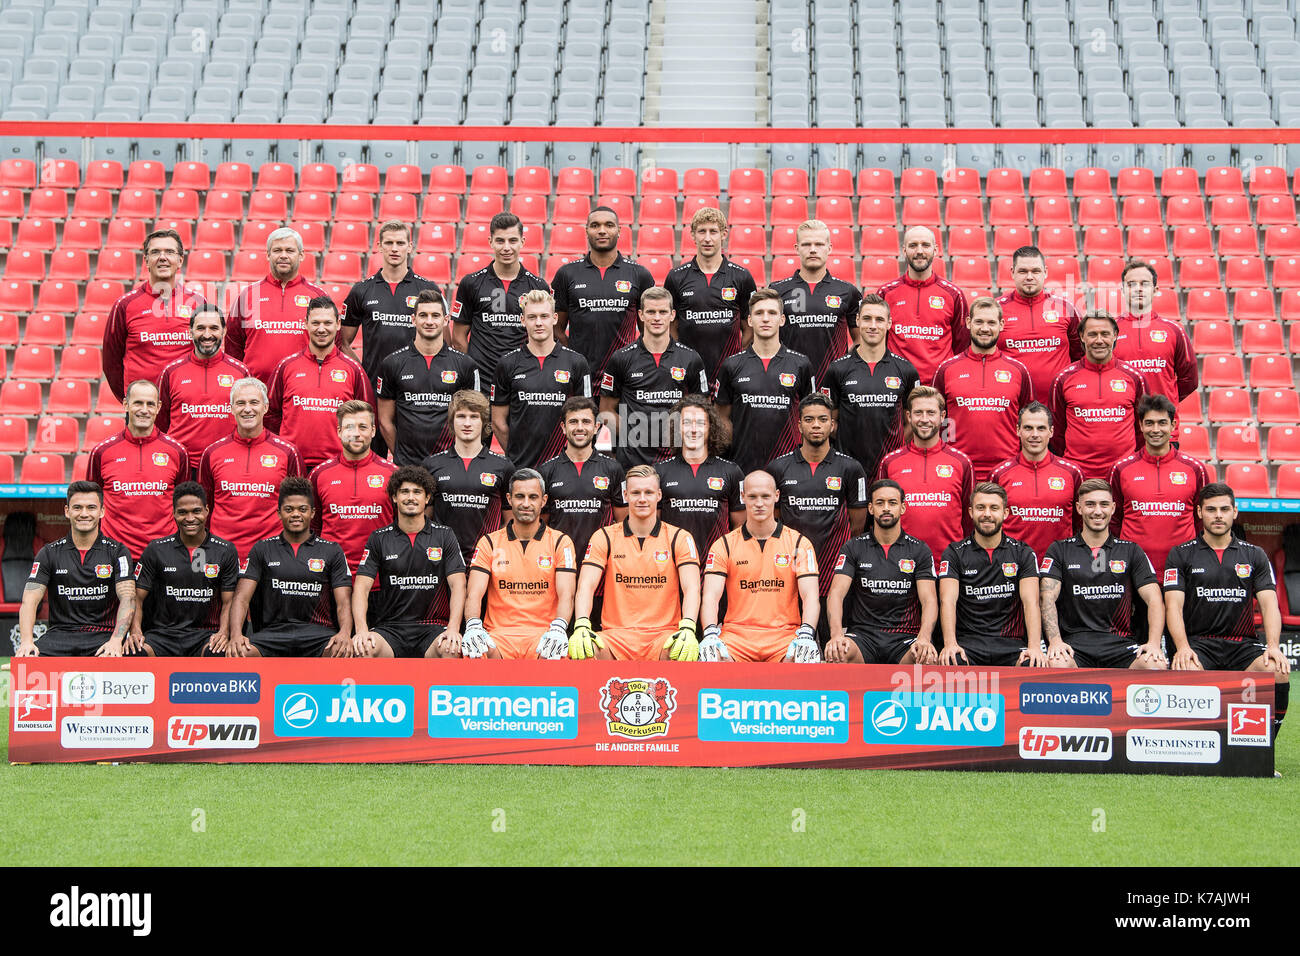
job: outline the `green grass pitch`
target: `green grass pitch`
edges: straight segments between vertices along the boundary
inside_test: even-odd
[[[1280,738],[1277,761],[1282,779],[909,771],[321,765],[4,765],[0,772],[7,816],[0,830],[0,859],[17,866],[110,865],[737,865],[1291,865],[1300,843],[1290,822],[1300,810],[1300,733],[1292,719]],[[7,747],[9,710],[1,708]]]

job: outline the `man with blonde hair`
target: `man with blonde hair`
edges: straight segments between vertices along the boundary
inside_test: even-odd
[[[830,274],[827,267],[832,248],[830,230],[823,221],[812,219],[801,223],[796,229],[796,251],[800,260],[800,267],[792,276],[773,282],[772,286],[781,296],[786,322],[780,333],[782,344],[809,357],[817,381],[821,383],[831,362],[847,353],[853,341],[855,322],[862,296],[856,285]]]

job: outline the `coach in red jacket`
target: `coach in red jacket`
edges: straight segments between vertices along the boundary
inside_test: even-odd
[[[903,252],[907,262],[906,270],[902,276],[880,287],[878,291],[888,304],[892,320],[887,342],[888,349],[911,363],[917,370],[921,382],[928,383],[942,362],[965,349],[968,343],[966,297],[959,288],[934,272],[936,241],[933,231],[923,226],[913,226],[904,233]]]

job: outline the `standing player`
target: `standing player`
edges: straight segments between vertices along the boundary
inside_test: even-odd
[[[326,294],[325,290],[303,278],[300,271],[304,256],[302,236],[295,230],[286,227],[274,230],[267,239],[268,276],[243,288],[230,309],[226,349],[231,356],[247,365],[251,374],[268,385],[277,366],[282,359],[299,352],[308,345],[304,325],[309,302]]]
[[[1115,346],[1115,356],[1141,373],[1148,393],[1165,395],[1176,405],[1197,389],[1199,378],[1197,361],[1181,321],[1161,317],[1153,309],[1156,287],[1155,267],[1141,260],[1131,260],[1126,264],[1121,277],[1128,310],[1118,318],[1118,331]]]
[[[512,214],[503,212],[494,215],[489,226],[494,261],[484,268],[461,278],[452,310],[454,347],[468,355],[479,369],[485,385],[494,382],[497,362],[507,353],[523,345],[528,337],[521,322],[524,297],[531,291],[551,292],[548,283],[522,266],[520,259],[524,241],[520,220]]]
[[[192,473],[196,473],[203,452],[208,445],[229,433],[232,422],[229,399],[230,389],[234,382],[249,375],[246,365],[223,352],[223,342],[226,332],[226,320],[215,305],[205,304],[197,307],[190,319],[190,329],[193,345],[192,353],[172,363],[162,371],[159,382],[159,410],[156,422],[159,431],[168,434],[186,448]]]
[[[815,379],[822,382],[831,362],[848,353],[853,339],[852,328],[857,316],[862,296],[856,285],[830,275],[826,267],[831,249],[830,231],[826,224],[818,220],[807,220],[796,228],[796,251],[801,262],[798,271],[790,277],[773,282],[772,286],[781,296],[786,323],[780,334],[781,341],[792,350],[804,354],[811,362]]]
[[[704,635],[699,647],[700,660],[762,662],[789,661],[800,663],[821,662],[821,653],[817,642],[818,602],[818,570],[815,552],[807,538],[776,519],[777,487],[771,475],[758,470],[744,477],[745,518],[741,526],[715,541],[706,558],[700,620]],[[725,621],[720,618],[723,595],[727,601]]]
[[[225,653],[229,637],[228,618],[239,573],[239,559],[232,544],[207,532],[209,511],[205,494],[199,483],[188,481],[178,484],[173,493],[174,534],[150,542],[136,566],[136,605],[128,648],[154,656],[194,656]]]
[[[1272,672],[1275,682],[1273,729],[1275,738],[1286,712],[1289,696],[1289,660],[1280,650],[1281,621],[1273,569],[1264,550],[1233,535],[1233,526],[1238,514],[1232,489],[1224,483],[1212,483],[1202,488],[1196,511],[1204,530],[1202,534],[1170,550],[1163,575],[1166,624],[1176,649],[1171,665],[1174,670],[1235,670]],[[1264,643],[1259,641],[1253,614],[1256,602],[1263,621]]]
[[[603,372],[611,356],[619,349],[633,341],[636,335],[636,310],[644,291],[656,285],[650,271],[618,251],[620,225],[615,211],[606,206],[598,206],[589,213],[586,224],[588,252],[582,257],[566,263],[556,272],[553,285],[557,315],[557,340],[584,355],[594,375]]]
[[[352,571],[359,567],[367,539],[373,531],[392,522],[392,503],[388,485],[397,466],[377,455],[370,446],[375,433],[373,409],[363,401],[351,400],[341,403],[336,411],[337,431],[342,450],[339,455],[327,459],[310,472],[309,479],[317,505],[312,531],[341,545]]]
[[[673,340],[670,334],[673,319],[672,298],[665,288],[654,286],[643,292],[640,301],[641,338],[617,351],[609,360],[600,382],[601,418],[612,421],[611,432],[619,437],[615,454],[623,468],[651,463],[664,457],[671,408],[685,395],[692,392],[709,393],[709,382],[702,359],[697,352]]]
[[[185,256],[181,238],[175,230],[152,231],[146,238],[143,249],[147,276],[139,286],[116,301],[105,324],[102,356],[105,381],[113,395],[124,401],[126,384],[142,379],[156,384],[164,368],[185,355],[191,346],[188,320],[205,300],[197,290],[186,288],[180,276]]]
[[[198,480],[203,487],[212,511],[210,525],[212,533],[233,543],[242,561],[246,560],[253,543],[274,533],[282,527],[277,508],[280,484],[285,478],[303,475],[301,459],[295,447],[263,426],[268,404],[266,386],[258,379],[252,377],[238,380],[230,390],[231,407],[235,421],[235,433],[215,442],[206,449],[200,462]]]
[[[179,442],[158,430],[155,423],[159,407],[158,388],[149,381],[140,380],[131,383],[126,395],[127,423],[122,432],[101,442],[90,453],[86,477],[102,489],[104,502],[103,528],[106,535],[124,544],[135,560],[150,541],[166,535],[172,526],[171,493],[175,486],[190,477],[190,465],[186,450]]]
[[[1079,336],[1080,316],[1073,303],[1064,297],[1046,292],[1043,286],[1048,276],[1044,255],[1035,245],[1019,247],[1012,255],[1012,274],[1014,290],[996,299],[1002,311],[1004,325],[1000,335],[1000,345],[1003,351],[1019,361],[1029,370],[1034,396],[1040,399],[1048,398],[1057,375],[1073,362],[1082,358],[1083,351]]]
[[[475,541],[499,527],[507,491],[507,481],[516,467],[509,459],[490,451],[491,429],[487,399],[479,391],[463,390],[452,396],[448,412],[454,435],[452,447],[426,458],[422,465],[434,478],[438,490],[433,497],[433,521],[451,528],[459,543],[463,560],[468,567]]]
[[[938,568],[941,631],[945,642],[938,663],[954,667],[960,662],[981,666],[1049,666],[1042,646],[1037,558],[1027,546],[1004,533],[1002,526],[1007,510],[1007,493],[992,481],[977,484],[970,498],[970,513],[974,523],[974,533],[944,549]]]
[[[568,653],[568,624],[572,616],[577,572],[577,556],[570,538],[541,522],[540,517],[546,503],[545,483],[534,469],[520,469],[511,477],[509,495],[512,515],[503,528],[479,538],[471,561],[465,612],[467,617],[462,643],[463,656],[508,659],[559,659]]]
[[[337,429],[336,409],[345,401],[360,400],[374,407],[376,399],[370,382],[360,364],[339,350],[336,344],[340,327],[337,307],[327,295],[309,302],[306,319],[308,344],[305,350],[281,360],[271,378],[266,426],[298,447],[306,467],[312,468],[340,451]]]
[[[857,346],[831,363],[821,386],[836,410],[837,435],[840,449],[858,461],[868,475],[875,475],[882,459],[901,444],[903,433],[903,408],[906,398],[919,383],[918,373],[911,363],[886,349],[886,339],[891,323],[888,304],[878,295],[871,293],[863,297],[857,316]]]
[[[1052,542],[1040,564],[1040,592],[1043,628],[1052,667],[1126,667],[1134,669],[1165,669],[1168,665],[1160,646],[1164,627],[1164,611],[1159,584],[1146,553],[1133,542],[1112,536],[1109,530],[1115,507],[1110,488],[1102,479],[1090,479],[1079,486],[1076,505],[1083,522],[1080,534]],[[1147,643],[1138,644],[1131,623],[1137,597],[1147,606]]]
[[[664,287],[671,293],[676,320],[673,337],[698,353],[711,380],[716,379],[724,359],[740,350],[744,333],[744,319],[756,285],[748,270],[730,261],[723,253],[728,223],[719,209],[709,207],[696,210],[689,228],[697,252],[692,258],[671,270],[666,277]]]
[[[1004,525],[1006,533],[1030,546],[1037,556],[1042,556],[1053,541],[1068,537],[1074,532],[1076,522],[1074,505],[1077,491],[1084,479],[1077,466],[1050,453],[1049,444],[1054,431],[1051,411],[1040,402],[1032,402],[1020,410],[1017,432],[1021,451],[994,468],[988,479],[1002,486],[1007,491],[1009,508]]]
[[[336,543],[319,538],[310,530],[314,508],[310,484],[304,477],[288,477],[279,486],[277,515],[283,527],[280,534],[259,540],[251,549],[246,568],[241,575],[231,607],[229,656],[351,657],[352,653],[351,579],[344,553]],[[245,623],[251,627],[246,636]]]
[[[649,465],[638,465],[631,468],[627,477],[628,516],[620,522],[598,529],[585,550],[578,585],[573,633],[567,650],[571,659],[597,658],[605,660],[697,660],[699,651],[695,628],[700,606],[700,558],[690,533],[659,520],[656,511],[661,495],[658,475]],[[594,632],[590,620],[596,593],[603,586],[602,631]]]
[[[352,612],[356,631],[352,642],[357,657],[460,657],[460,629],[466,586],[464,565],[458,543],[448,527],[431,522],[425,514],[436,488],[431,476],[419,466],[404,466],[390,475],[386,489],[397,519],[370,533],[352,591]],[[370,602],[372,593],[376,596],[372,623]],[[376,581],[379,590],[371,592]]]
[[[965,503],[969,501],[974,486],[973,471],[969,459],[959,450],[941,439],[946,407],[943,396],[937,389],[922,384],[907,396],[906,419],[912,431],[912,440],[882,459],[877,477],[894,479],[903,487],[908,512],[907,530],[929,546],[936,561],[948,545],[966,535],[971,527]]]
[[[564,444],[561,409],[566,399],[576,395],[591,397],[591,379],[589,366],[581,354],[557,343],[554,336],[556,321],[553,299],[549,292],[534,289],[521,297],[522,320],[527,338],[525,345],[502,356],[496,364],[491,390],[493,428],[503,449],[517,467],[529,468],[554,456]]]
[[[1109,484],[1114,494],[1116,523],[1119,536],[1133,541],[1150,556],[1157,575],[1163,572],[1169,543],[1185,541],[1196,536],[1195,505],[1202,490],[1209,482],[1207,470],[1201,461],[1174,448],[1172,442],[1177,412],[1170,398],[1158,393],[1143,395],[1137,404],[1136,411],[1143,438],[1141,450],[1116,462],[1110,473]]]
[[[387,356],[380,365],[376,383],[380,431],[384,438],[384,446],[393,450],[393,459],[400,465],[417,464],[429,455],[447,448],[453,440],[446,412],[451,395],[464,388],[481,389],[478,367],[466,356],[446,343],[445,332],[449,324],[445,302],[439,292],[425,288],[415,296],[414,341]]]
[[[1142,439],[1135,408],[1145,391],[1142,374],[1114,357],[1114,345],[1118,327],[1113,317],[1104,312],[1089,312],[1082,321],[1081,334],[1086,353],[1084,359],[1071,365],[1056,378],[1051,399],[1054,420],[1061,426],[1053,438],[1052,450],[1078,465],[1086,478],[1109,476],[1112,466],[1141,446]]]
[[[938,660],[931,636],[939,616],[933,557],[927,545],[902,531],[901,520],[906,509],[901,486],[888,478],[874,482],[869,490],[869,508],[873,523],[870,531],[847,542],[835,562],[834,578],[827,600],[830,638],[825,649],[826,660],[833,663],[932,664]]]
[[[99,486],[89,481],[73,481],[68,487],[64,512],[71,525],[67,535],[40,548],[24,588],[19,613],[19,645],[15,656],[91,656],[116,657],[129,653],[124,646],[134,612],[135,592],[130,556],[123,544],[102,534],[100,526],[103,510],[103,497]],[[37,613],[48,592],[48,626],[38,643],[34,635]]]
[[[597,426],[595,402],[584,396],[575,396],[566,400],[561,410],[566,445],[562,452],[538,466],[548,491],[545,518],[549,526],[570,536],[577,554],[584,553],[591,534],[613,521],[620,521],[627,515],[627,504],[624,497],[624,469],[618,461],[595,451],[594,444]]]
[[[675,456],[655,465],[663,495],[660,505],[660,517],[672,525],[683,528],[692,535],[699,553],[706,553],[708,547],[729,530],[738,527],[745,517],[740,493],[744,475],[732,461],[719,457],[718,451],[726,447],[726,426],[711,403],[702,395],[687,395],[676,404],[674,414],[680,435],[680,450]]]
[[[781,345],[779,333],[784,322],[780,296],[769,287],[755,291],[749,301],[749,325],[753,332],[753,344],[724,361],[714,384],[715,398],[719,415],[731,425],[733,436],[733,454],[742,471],[754,470],[792,449],[798,442],[797,403],[813,391],[815,384],[808,358]]]
[[[939,366],[952,355],[961,353],[969,343],[966,325],[967,302],[960,288],[934,273],[936,242],[934,232],[925,226],[912,226],[903,235],[903,253],[908,265],[902,276],[882,286],[877,292],[888,304],[894,320],[888,339],[888,349],[911,363],[916,369],[922,382],[930,382]]]
[[[971,304],[967,323],[970,339],[968,350],[945,361],[936,372],[933,385],[944,395],[949,416],[950,441],[970,457],[977,482],[986,480],[993,468],[1015,452],[1018,446],[1016,424],[1020,409],[1034,400],[1028,368],[997,348],[1003,324],[1000,306],[991,297],[979,297]]]

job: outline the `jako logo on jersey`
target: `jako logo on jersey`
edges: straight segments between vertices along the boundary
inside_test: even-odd
[[[497,475],[490,473],[485,473],[480,475],[480,481],[482,485],[489,487],[494,487],[497,482]]]
[[[780,384],[785,387],[792,387],[795,385],[796,377],[793,373],[780,373],[779,378]]]
[[[1163,580],[1165,586],[1178,584],[1178,574],[1177,569],[1165,569]]]
[[[1002,570],[1005,577],[1014,577],[1018,570],[1018,565],[1013,562],[1005,562],[1002,566]]]
[[[346,371],[341,369],[336,369],[331,371],[330,375],[332,380],[336,383],[342,383],[346,381],[347,377]]]
[[[1251,565],[1247,564],[1236,564],[1234,567],[1236,574],[1239,578],[1247,578],[1251,576]]]
[[[1187,474],[1183,472],[1171,472],[1169,478],[1171,483],[1181,485],[1187,483]]]
[[[101,579],[110,577],[112,573],[111,565],[103,564],[98,564],[95,568],[96,576]]]
[[[601,690],[600,705],[606,719],[608,735],[639,740],[655,736],[667,736],[670,718],[676,709],[676,690],[667,679],[626,679],[615,677],[608,680]]]
[[[537,562],[538,567],[544,570],[550,570],[553,566],[553,559],[551,555],[538,555]]]
[[[790,556],[786,554],[781,554],[779,553],[774,556],[774,562],[777,567],[783,568],[789,566],[790,562]]]
[[[1109,568],[1112,573],[1124,573],[1126,569],[1127,565],[1126,561],[1120,560],[1113,560],[1109,562]]]
[[[218,564],[204,564],[204,576],[210,579],[215,579],[219,574],[220,568]]]
[[[1104,728],[1022,727],[1019,738],[1019,754],[1022,759],[1041,760],[1107,761],[1111,759],[1113,741],[1111,731]]]
[[[912,573],[915,569],[915,562],[911,559],[900,559],[898,566],[900,571],[904,573]]]
[[[1152,331],[1150,334],[1151,341],[1157,343],[1162,343],[1166,341],[1167,337],[1167,333],[1163,331]]]
[[[296,306],[301,307],[306,307],[309,302],[309,297],[305,295],[296,295],[294,301]]]
[[[1228,733],[1227,744],[1232,745],[1255,746],[1267,747],[1270,741],[1271,713],[1269,705],[1229,703],[1228,708]]]
[[[707,484],[710,490],[717,491],[723,491],[725,484],[724,479],[720,477],[711,477],[707,479]]]
[[[893,389],[901,388],[901,378],[894,376],[888,376],[885,380],[886,387]]]
[[[828,490],[839,491],[842,486],[842,479],[837,476],[828,476],[825,481],[826,486]]]
[[[414,728],[414,691],[412,686],[339,684],[282,684],[276,687],[274,733],[281,737],[380,737],[393,738],[412,737]]]
[[[416,304],[417,296],[413,295],[406,297],[406,306],[409,308],[414,308]]]
[[[593,484],[596,489],[601,490],[607,490],[609,487],[609,478],[606,476],[595,476],[593,479]]]
[[[616,280],[615,287],[618,292],[626,293],[631,291],[631,283],[627,280]]]
[[[842,297],[829,295],[825,297],[826,306],[830,308],[837,308],[841,306],[842,302]]]
[[[562,369],[557,369],[554,373],[555,381],[559,383],[568,383],[570,380],[570,371]]]
[[[324,570],[325,564],[323,559],[313,558],[307,561],[309,570],[316,572],[320,572]]]
[[[1004,700],[1001,695],[921,692],[868,692],[863,695],[864,716],[863,727],[864,742],[872,743],[907,744],[941,744],[951,746],[1001,746],[1004,742]]]
[[[436,562],[441,560],[443,552],[441,548],[433,547],[429,547],[426,552],[427,556],[430,561]]]
[[[152,461],[155,466],[165,467],[169,462],[169,456],[164,452],[156,452],[152,454]]]
[[[1051,490],[1063,490],[1065,486],[1065,479],[1058,477],[1049,477],[1047,484]]]
[[[935,472],[937,477],[945,478],[952,477],[954,471],[952,465],[942,464],[936,466]]]
[[[685,377],[685,369],[682,367],[671,367],[670,372],[671,378],[675,381],[683,381]]]
[[[1004,384],[1009,383],[1012,377],[1010,372],[1005,370],[995,370],[995,381]]]
[[[659,563],[664,563],[668,561],[669,553],[667,550],[658,550],[654,552],[654,559]]]
[[[441,381],[445,384],[455,384],[459,374],[454,370],[444,370],[441,374]]]
[[[932,308],[939,309],[944,307],[944,300],[941,296],[933,295],[928,298],[929,306]]]
[[[737,295],[737,289],[733,287],[726,287],[721,290],[721,298],[725,301],[734,301]]]
[[[260,464],[264,467],[269,468],[276,467],[278,463],[278,456],[271,454],[267,454],[260,457]]]

